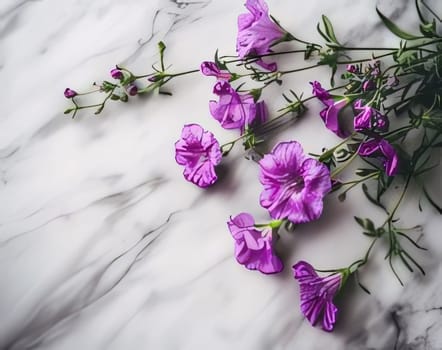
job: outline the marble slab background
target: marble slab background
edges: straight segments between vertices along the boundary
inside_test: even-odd
[[[405,225],[422,225],[425,233],[420,242],[431,249],[418,257],[428,273],[425,277],[399,270],[407,285],[401,287],[383,260],[386,248],[380,249],[361,277],[373,294],[369,295],[352,285],[339,303],[341,311],[335,333],[329,334],[311,326],[300,316],[298,287],[291,275],[290,265],[303,258],[318,267],[344,267],[363,253],[369,243],[354,223],[353,215],[382,216],[364,202],[358,189],[342,204],[330,195],[325,204],[325,215],[316,222],[298,228],[295,233],[283,235],[277,249],[286,266],[282,274],[268,277],[245,269],[234,261],[232,240],[225,223],[229,216],[247,210],[263,221],[268,218],[258,202],[260,190],[255,162],[246,161],[238,148],[224,163],[225,175],[211,190],[203,191],[186,182],[174,160],[174,145],[184,123],[197,122],[214,132],[222,143],[231,140],[235,135],[222,129],[207,113],[213,80],[196,74],[175,81],[168,87],[175,95],[134,99],[126,106],[115,104],[98,117],[86,112],[72,120],[61,113],[68,105],[62,94],[65,87],[86,90],[92,82],[108,78],[108,71],[118,62],[141,74],[157,61],[156,44],[161,39],[167,43],[166,60],[178,71],[197,68],[200,62],[212,58],[217,47],[223,54],[234,54],[237,15],[244,12],[243,1],[231,0],[172,1],[4,0],[0,4],[0,78],[3,83],[0,99],[0,309],[0,349],[264,349],[442,349],[442,245],[440,235],[441,219],[428,204],[418,214],[416,198],[410,197],[401,215]],[[310,40],[320,40],[315,28],[321,14],[328,15],[343,43],[394,46],[398,41],[382,27],[374,9],[377,5],[406,29],[412,30],[417,22],[412,1],[378,1],[324,0],[296,1],[267,0],[272,13],[290,31]],[[278,135],[277,139],[298,139],[310,153],[337,141],[316,116],[321,106],[312,102],[307,117]],[[328,81],[328,70],[319,69],[287,79],[281,89],[266,91],[265,97],[273,111],[283,105],[282,90],[309,91],[308,80]],[[428,180],[441,198],[440,176]],[[301,56],[298,63],[283,59],[281,64],[295,66],[303,64]]]

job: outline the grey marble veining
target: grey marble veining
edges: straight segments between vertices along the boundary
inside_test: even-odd
[[[242,0],[189,1],[39,0],[16,1],[6,0],[0,4],[0,76],[4,84],[0,98],[2,108],[0,134],[0,349],[165,349],[264,349],[337,349],[442,349],[442,272],[441,217],[427,204],[421,214],[417,209],[417,199],[410,197],[401,214],[405,225],[424,225],[421,243],[431,250],[417,255],[427,271],[427,277],[399,270],[406,284],[401,288],[383,259],[387,247],[381,247],[360,277],[373,293],[369,296],[355,286],[350,286],[339,303],[340,311],[337,327],[331,335],[309,325],[299,313],[299,292],[289,267],[302,258],[319,267],[345,266],[362,254],[369,243],[352,219],[354,215],[380,216],[378,212],[361,199],[361,192],[350,193],[346,202],[337,204],[336,197],[327,198],[323,218],[283,236],[276,247],[286,266],[281,275],[265,276],[238,266],[233,255],[233,242],[225,224],[229,216],[247,210],[263,221],[268,218],[258,202],[260,190],[255,162],[245,160],[238,149],[223,162],[226,174],[215,187],[203,191],[186,182],[174,160],[174,145],[184,123],[196,122],[213,131],[223,143],[235,137],[209,117],[207,101],[211,99],[213,80],[196,74],[175,81],[167,87],[175,94],[171,97],[160,95],[132,100],[128,105],[110,105],[99,117],[85,111],[73,120],[61,113],[68,104],[62,94],[65,87],[87,90],[92,82],[107,79],[109,70],[117,63],[143,73],[158,60],[156,45],[160,39],[167,44],[166,61],[177,71],[197,68],[200,62],[212,58],[217,47],[223,54],[235,54],[236,17],[244,11]],[[315,27],[323,13],[330,17],[344,43],[393,46],[398,41],[380,25],[373,2],[311,0],[307,2],[267,0],[272,14],[292,32],[319,42]],[[337,139],[323,128],[317,115],[320,105],[312,103],[307,118],[277,135],[276,139],[298,139],[309,152],[317,152]],[[408,29],[416,23],[413,1],[382,1],[377,5]],[[329,80],[327,69],[288,78],[282,88],[309,91],[308,79]],[[264,95],[273,111],[282,106],[281,90],[271,89]],[[440,197],[440,177],[429,180]],[[324,130],[319,144],[316,130]]]

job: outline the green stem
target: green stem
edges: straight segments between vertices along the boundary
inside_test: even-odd
[[[341,172],[356,158],[358,154],[356,150],[352,155],[345,163],[345,164],[339,167],[334,169],[331,173],[331,178],[333,179]]]
[[[290,51],[274,52],[264,54],[257,56],[250,56],[245,59],[259,59],[264,57],[268,57],[281,55],[297,53],[304,53],[308,51],[306,50],[288,50]],[[239,62],[243,62],[245,60],[240,58],[236,58],[233,60],[227,61],[223,61],[223,63],[227,64]],[[238,57],[236,56],[221,56],[220,59],[222,59],[232,57]]]
[[[253,130],[251,130],[235,139],[220,146],[222,152],[230,152],[236,142],[245,138],[252,135],[253,134]],[[262,123],[262,128],[266,128],[266,127],[270,126],[283,117],[288,113],[287,111],[280,114],[274,118],[263,124]],[[302,104],[312,99],[316,98],[317,97],[313,95],[300,101],[299,103]],[[341,86],[340,86],[332,88],[327,90],[328,92],[343,88],[345,85]],[[355,135],[355,133],[354,133],[345,140],[340,144],[341,145],[347,141],[347,139],[348,139]],[[230,146],[227,150],[223,149],[229,146]],[[339,145],[338,146],[335,147],[339,147]]]
[[[391,220],[392,220],[394,215],[399,207],[404,197],[407,190],[412,176],[409,174],[408,176],[402,192],[392,211],[391,211],[389,215],[381,227],[383,227],[388,223],[390,226]]]
[[[159,75],[161,77],[159,78],[165,77],[169,77],[171,78],[194,73],[201,71],[198,69],[193,69],[195,70],[191,70],[183,72],[171,74],[169,73],[163,73]],[[148,77],[151,77],[155,75],[155,73],[148,73],[150,74],[140,75],[134,75],[134,78],[137,79]]]
[[[354,262],[350,265],[348,267],[348,271],[351,273],[353,273],[360,268],[365,265],[368,261],[368,259],[373,248],[375,244],[378,239],[378,237],[375,237],[372,241],[366,253],[363,258]],[[354,267],[355,265],[355,269]]]
[[[318,160],[321,161],[323,161],[331,156],[336,150],[349,141],[356,135],[356,132],[353,132],[351,135],[346,138],[341,142],[332,148],[326,151],[320,156]]]

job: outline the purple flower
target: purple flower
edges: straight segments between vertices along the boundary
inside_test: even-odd
[[[263,102],[255,103],[253,96],[249,94],[240,94],[226,81],[218,81],[213,90],[214,94],[219,95],[219,102],[213,101],[208,102],[211,115],[218,121],[224,129],[240,129],[243,134],[247,125],[250,126],[256,120],[263,121],[266,117],[266,109]]]
[[[376,86],[375,85],[373,81],[371,80],[367,80],[365,81],[364,81],[362,85],[362,89],[363,91],[367,91],[375,89]]]
[[[320,116],[324,122],[327,128],[333,132],[339,137],[344,138],[350,134],[346,131],[341,129],[339,122],[339,114],[342,109],[347,105],[349,101],[346,97],[342,97],[338,99],[331,95],[328,91],[323,88],[319,82],[315,81],[311,83],[313,89],[312,93],[327,107],[320,112]]]
[[[399,160],[396,151],[390,143],[384,139],[372,139],[361,144],[358,150],[358,154],[362,156],[374,156],[379,158],[383,161],[383,165],[388,176],[393,176],[397,174]]]
[[[398,85],[399,83],[399,79],[395,76],[389,76],[387,80],[386,85],[390,87],[394,87]]]
[[[250,55],[262,55],[270,52],[270,47],[279,40],[283,38],[286,34],[279,26],[270,19],[267,4],[262,0],[247,0],[245,5],[250,13],[242,14],[238,16],[238,34],[236,47],[239,58],[244,58]],[[260,59],[256,63],[260,65],[264,68],[273,71],[277,68],[275,63],[267,64]]]
[[[377,110],[367,105],[363,106],[362,104],[362,100],[357,100],[354,104],[355,110],[360,112],[354,119],[354,129],[358,131],[370,130],[372,129],[384,132],[388,130],[389,124],[388,118]]]
[[[183,174],[186,179],[202,188],[205,188],[213,184],[218,179],[214,169],[216,165],[220,163],[222,156],[219,144],[212,133],[203,129],[199,124],[188,124],[183,127],[181,137],[175,144],[176,153],[175,158],[177,163],[184,166],[184,170]]]
[[[126,90],[130,96],[134,96],[137,95],[138,91],[138,87],[134,84],[129,84],[126,88]]]
[[[302,314],[308,319],[310,323],[314,326],[322,314],[322,325],[324,330],[328,331],[332,331],[336,320],[337,308],[333,303],[333,299],[341,287],[342,277],[342,273],[337,273],[324,277],[319,277],[311,265],[304,261],[301,261],[293,266],[294,278],[299,281],[300,289],[300,305]]]
[[[116,68],[115,68],[110,71],[110,76],[111,74],[112,78],[119,80],[123,79],[124,76],[122,71],[120,69]]]
[[[216,64],[217,63],[205,61],[201,63],[200,69],[203,75],[208,76],[214,76],[219,80],[224,80],[229,81],[232,76],[229,72],[224,70],[222,72],[220,69]]]
[[[320,217],[323,207],[323,198],[331,189],[331,182],[329,170],[324,164],[312,158],[306,157],[300,144],[294,140],[290,142],[282,142],[275,146],[271,153],[264,156],[259,162],[260,168],[260,181],[263,185],[264,189],[260,196],[260,202],[262,206],[268,210],[272,218],[279,219],[287,219],[294,223],[302,223],[311,221]]]
[[[347,72],[352,73],[359,73],[359,72],[358,68],[354,65],[352,64],[348,64],[346,67]]]
[[[283,269],[283,265],[279,257],[275,255],[272,245],[272,229],[268,226],[260,230],[255,227],[254,217],[247,213],[241,213],[230,219],[227,224],[232,235],[235,240],[235,256],[238,262],[251,270],[258,270],[263,273],[267,274],[278,273]]]
[[[64,92],[64,96],[67,98],[72,98],[76,96],[77,96],[78,93],[75,91],[69,88],[66,88]]]

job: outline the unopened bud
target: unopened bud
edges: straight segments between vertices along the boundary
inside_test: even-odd
[[[72,98],[76,96],[77,96],[77,92],[69,88],[66,88],[64,92],[64,96],[67,98]]]

